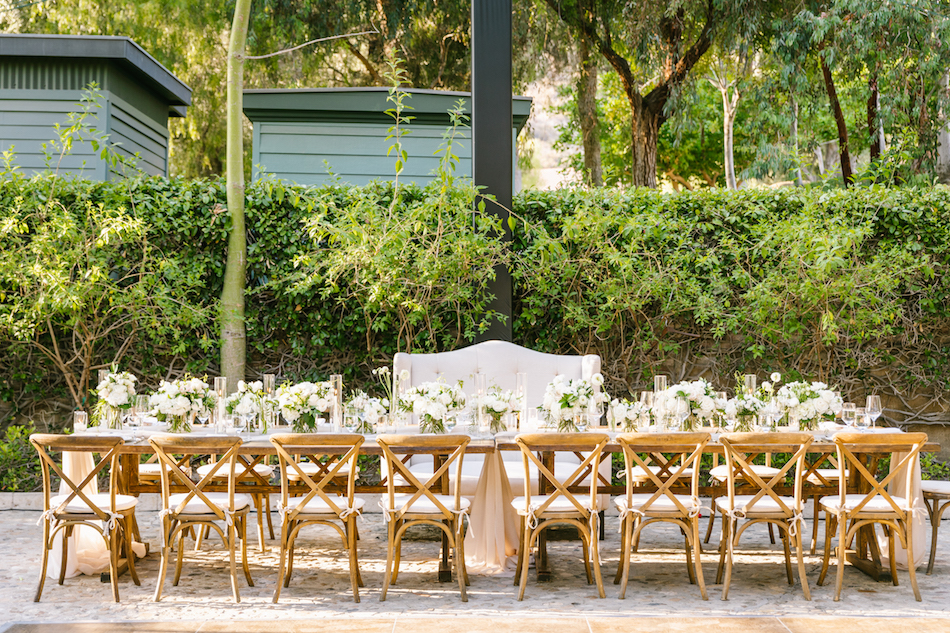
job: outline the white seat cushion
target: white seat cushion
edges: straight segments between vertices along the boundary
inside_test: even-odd
[[[652,502],[645,511],[647,513],[677,513],[682,514],[680,510],[672,500],[665,493]],[[652,494],[635,494],[631,496],[631,509],[641,509],[653,496]],[[691,495],[673,495],[688,511],[692,507],[693,503]],[[627,497],[623,496],[614,499],[614,503],[618,510],[622,513],[627,510]]]
[[[631,468],[631,480],[635,482],[643,482],[652,481],[641,466],[635,466]],[[694,469],[688,466],[679,477],[679,481],[688,481],[692,476]],[[658,475],[661,471],[661,467],[652,465],[648,467],[653,474]],[[679,466],[671,466],[668,470],[669,473],[674,474],[678,471]],[[666,479],[671,475],[665,474]]]
[[[274,474],[274,467],[264,464],[259,463],[254,465],[253,471],[265,479],[268,479]],[[246,465],[238,461],[235,465],[235,472],[238,477],[242,477],[244,475],[248,475],[244,479],[252,482],[257,480],[247,473]],[[205,464],[197,468],[197,474],[201,477],[205,477],[211,470],[215,466],[212,464]],[[227,465],[224,465],[215,473],[214,478],[226,479],[229,475],[229,469]]]
[[[839,470],[835,468],[833,469],[816,469],[805,478],[806,482],[815,485],[823,485],[823,481],[818,477],[819,473],[827,482],[837,482],[839,479]],[[846,470],[846,477],[849,473]]]
[[[760,465],[751,465],[750,469],[766,482],[773,476],[779,473],[781,469],[768,466]],[[726,481],[728,476],[728,465],[723,464],[715,467],[710,470],[710,476],[715,479],[722,481]]]
[[[441,514],[441,510],[437,507],[433,501],[423,494],[410,505],[409,512],[416,514]],[[463,509],[468,509],[471,505],[469,500],[464,497],[460,498],[460,507],[455,508],[455,499],[453,495],[434,494],[434,497],[449,510],[456,511]],[[402,509],[405,504],[412,498],[413,494],[395,494],[394,499],[395,509]],[[384,507],[388,510],[392,510],[394,508],[390,504],[389,495],[384,493],[382,497]]]
[[[546,507],[540,516],[550,513],[579,513],[578,509],[569,499],[562,495],[558,495],[552,503]],[[514,498],[511,503],[512,507],[517,511],[519,515],[527,516],[529,513],[526,502],[526,497],[520,496]],[[585,510],[591,511],[591,501],[589,493],[588,495],[578,495],[574,497]],[[551,495],[531,496],[531,505],[535,508],[539,507],[549,499]]]
[[[785,512],[775,499],[765,494],[755,502],[754,506],[750,508],[744,507],[753,499],[755,495],[736,495],[734,498],[736,510],[743,510],[747,516],[754,514],[758,515],[785,514]],[[727,496],[721,496],[716,499],[716,506],[721,512],[726,513],[729,509],[729,501]],[[793,497],[787,497],[781,496],[779,497],[788,508],[794,511],[795,505],[795,501]]]
[[[160,478],[162,463],[155,462],[153,463],[140,463],[138,469],[139,478]],[[191,468],[186,466],[180,469],[187,474],[191,474]],[[164,465],[165,470],[170,470],[170,466]]]
[[[311,462],[302,462],[297,464],[301,471],[311,477],[321,473],[320,466]],[[289,480],[300,480],[301,478],[296,468],[289,466],[287,468],[287,476]],[[348,476],[349,472],[349,465],[346,464],[337,472],[337,476],[342,477]],[[356,475],[359,476],[359,470],[357,467]],[[321,474],[320,478],[326,475]]]
[[[303,514],[325,514],[336,515],[336,512],[321,498],[314,496],[306,505],[302,511]],[[287,505],[288,509],[295,509],[303,501],[305,497],[294,497],[288,499]],[[352,508],[361,512],[365,504],[365,499],[354,496]],[[335,502],[338,507],[342,509],[346,508],[345,500],[341,498],[340,500]]]
[[[858,514],[865,513],[877,514],[880,513],[895,513],[893,506],[880,496],[876,496],[859,510]],[[820,506],[833,512],[837,512],[840,508],[840,497],[836,495],[823,497],[819,499]],[[845,498],[844,510],[851,511],[867,496],[863,494],[848,494]],[[893,501],[901,508],[907,508],[906,500],[902,497],[892,496]]]
[[[924,480],[921,483],[921,488],[923,492],[941,495],[950,495],[950,481]]]
[[[77,496],[67,504],[66,511],[70,513],[81,513],[85,514],[92,513],[92,511],[87,503]],[[138,500],[135,496],[116,494],[116,511],[127,510],[136,506]],[[110,495],[107,493],[99,493],[87,496],[98,508],[108,512],[110,511]],[[67,494],[53,496],[50,500],[50,506],[53,510],[57,509],[60,504],[64,502],[69,495]]]
[[[195,496],[190,500],[182,511],[183,514],[205,514],[213,512],[200,497]],[[228,509],[228,494],[223,492],[209,492],[204,493],[213,504],[221,509]],[[234,494],[234,506],[237,511],[251,505],[251,497],[246,494]],[[183,502],[187,495],[187,493],[170,494],[169,501],[170,508],[174,510]]]

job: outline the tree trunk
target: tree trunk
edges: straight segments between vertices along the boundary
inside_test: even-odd
[[[820,64],[826,88],[836,124],[838,133],[839,150],[841,171],[844,184],[847,187],[853,184],[853,179],[848,142],[848,134],[845,119],[837,95],[831,71],[823,59],[819,56]]]
[[[246,258],[247,251],[244,213],[245,195],[242,124],[243,110],[243,68],[251,0],[237,0],[229,43],[227,81],[227,201],[231,224],[221,304],[221,372],[228,380],[228,392],[236,389],[238,381],[245,379],[246,340],[244,312],[245,308]]]
[[[797,101],[795,99],[794,94],[790,94],[790,101],[792,108],[792,117],[790,133],[790,142],[794,156],[796,157],[796,167],[793,172],[795,185],[799,187],[803,185],[801,164],[799,160],[798,127],[799,114]]]
[[[631,167],[632,185],[653,188],[657,188],[656,169],[656,160],[658,133],[662,121],[661,116],[648,107],[642,98],[631,99],[632,145],[632,160]]]
[[[724,138],[723,143],[725,176],[727,189],[733,191],[737,190],[734,162],[734,123],[740,94],[738,88],[733,87],[733,94],[729,96],[729,86],[725,85],[720,88],[723,103],[724,119]]]
[[[938,132],[938,144],[936,168],[937,175],[940,182],[946,184],[950,183],[950,123],[945,123]],[[950,94],[950,74],[944,73],[940,80],[940,97],[946,99]],[[941,108],[941,114],[940,118],[946,120],[944,114]]]
[[[873,164],[880,156],[881,152],[881,144],[878,131],[878,107],[879,103],[878,74],[875,68],[871,73],[868,80],[869,95],[867,102],[867,120],[870,146],[869,144],[870,159]]]
[[[596,60],[592,59],[590,53],[590,45],[587,37],[581,33],[579,37],[580,67],[579,79],[577,89],[577,105],[582,137],[584,156],[584,177],[585,183],[591,186],[599,187],[603,185],[601,155],[601,146],[599,136],[599,125],[596,106],[597,77],[598,73]]]

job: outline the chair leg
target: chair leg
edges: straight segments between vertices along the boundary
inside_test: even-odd
[[[401,561],[401,556],[402,536],[395,542],[395,555],[394,566],[392,572],[391,584],[396,584],[398,577],[399,569]],[[401,529],[403,521],[399,519],[396,523],[396,528],[394,533]]]
[[[836,520],[830,513],[826,511],[825,516],[825,531],[824,548],[821,572],[820,573],[817,584],[823,586],[829,568],[830,562],[831,546],[834,527]]]
[[[518,586],[520,581],[522,566],[527,564],[527,560],[525,550],[523,546],[519,546],[518,559],[515,576],[513,580],[513,585]],[[526,527],[526,520],[524,516],[519,516],[520,521],[519,538],[519,542],[523,544],[524,538],[524,534]]]
[[[729,519],[726,515],[723,515],[722,520],[722,525],[720,538],[719,551],[720,557],[715,584],[722,584],[724,576],[726,554],[726,541],[727,537],[726,532]]]
[[[134,515],[126,518],[122,525],[123,532],[122,545],[124,545],[129,572],[133,581],[136,586],[142,586],[135,567],[135,554],[132,546],[133,540],[133,531],[130,527],[130,522],[134,521]]]
[[[456,574],[458,581],[462,602],[468,601],[465,577],[466,576],[465,567],[464,554],[461,543],[463,539],[459,530],[455,530],[454,543],[454,551]],[[461,517],[456,516],[455,521],[461,522]]]
[[[770,540],[770,544],[774,545],[776,543],[775,538],[774,532],[773,525],[772,523],[768,523],[768,531]]]
[[[270,540],[274,540],[275,536],[272,519],[269,500],[269,494],[264,493],[263,496],[263,506],[268,529],[269,536]]]
[[[696,580],[693,562],[693,556],[691,536],[691,532],[681,528],[684,538],[684,548],[686,555],[686,565],[690,584],[696,584],[697,580]]]
[[[236,563],[235,558],[236,540],[236,529],[234,524],[227,525],[227,533],[226,544],[229,554],[229,566],[233,597],[236,603],[240,603],[239,587],[238,587]]]
[[[813,557],[816,553],[817,543],[819,528],[819,508],[818,495],[812,496],[813,514],[813,524],[810,553]]]
[[[892,583],[894,586],[898,586],[898,581],[895,551],[895,531],[886,525],[881,525],[888,539],[888,553],[889,563],[892,579]]]
[[[724,528],[722,533],[722,537],[725,542],[725,553],[726,557],[725,564],[725,569],[721,599],[724,601],[728,599],[728,593],[731,581],[733,562],[734,545],[732,535],[734,519],[724,515],[722,518]]]
[[[631,515],[624,516],[623,529],[624,529],[621,546],[621,551],[620,562],[618,566],[618,575],[621,586],[619,598],[624,600],[629,578],[629,574],[632,555],[631,550],[634,532],[634,521]]]
[[[255,506],[257,518],[258,532],[259,548],[262,553],[267,551],[265,542],[264,521],[262,507],[262,496],[259,494],[253,494],[252,498]]]
[[[112,588],[113,598],[116,603],[120,602],[118,583],[118,558],[119,552],[118,531],[118,527],[110,531],[108,540],[109,552],[110,582]]]
[[[787,581],[790,586],[794,584],[793,574],[792,569],[789,536],[786,530],[779,528],[780,536],[782,540],[783,547],[783,551],[785,558],[785,562],[787,577]],[[769,524],[770,528],[772,525],[770,522]]]
[[[60,573],[58,582],[59,586],[64,584],[68,552],[68,546],[69,540],[73,533],[73,526],[68,526],[60,532],[62,541],[62,545]]]
[[[210,534],[210,527],[203,525],[198,525],[196,530],[194,525],[188,528],[188,532],[193,534],[195,538],[195,551],[200,551],[202,545],[205,538],[208,538]]]
[[[350,577],[353,594],[354,602],[360,603],[359,588],[360,582],[357,552],[357,541],[356,518],[355,514],[347,518],[347,528],[346,532],[347,540],[350,571]]]
[[[597,539],[597,530],[591,530],[589,534],[589,546],[591,550],[592,565],[594,569],[594,574],[599,596],[602,600],[606,597],[600,566],[599,551],[599,543]]]
[[[803,554],[804,545],[801,530],[797,530],[795,538],[795,543],[797,555],[798,572],[804,595],[806,600],[811,601],[810,588],[807,580]]]
[[[177,587],[179,583],[183,564],[184,535],[184,531],[183,530],[178,533],[177,557],[176,568],[173,582],[173,586]]]
[[[906,541],[908,556],[908,570],[912,587],[914,592],[915,598],[917,602],[921,602],[922,600],[917,582],[915,565],[912,558],[913,554],[913,543],[912,538],[913,526],[905,522],[902,527],[905,531]]]
[[[161,599],[164,581],[167,573],[168,561],[171,547],[169,531],[167,523],[163,520],[164,540],[164,545],[162,551],[158,580],[156,584],[156,588],[153,600],[158,603]]]
[[[926,575],[931,575],[933,570],[937,545],[937,538],[940,519],[939,513],[935,517],[935,512],[938,508],[940,502],[936,499],[932,500],[933,507],[925,496],[924,502],[930,519],[932,534],[930,551]]]
[[[835,590],[834,601],[840,601],[840,596],[843,584],[844,568],[845,563],[848,523],[846,515],[838,518],[838,531],[839,535],[838,544],[838,566],[836,572],[836,586]]]
[[[590,545],[587,539],[583,538],[585,534],[581,533],[582,549],[582,556],[588,585],[594,584],[590,562]]]
[[[281,522],[280,545],[278,573],[274,594],[272,600],[274,604],[278,603],[284,579],[288,545],[289,529],[288,522],[286,519]]]
[[[524,595],[528,574],[528,557],[530,553],[532,538],[537,528],[533,529],[526,523],[523,533],[522,548],[525,554],[524,563],[522,567],[519,588],[519,593],[518,600],[522,602]]]
[[[623,571],[629,545],[629,541],[627,539],[627,523],[629,519],[629,515],[624,515],[621,520],[621,538],[620,555],[616,572],[613,583],[615,585],[620,584],[623,575]]]
[[[39,602],[44,587],[50,547],[50,521],[45,519],[43,522],[43,548],[40,575],[36,593],[34,598],[34,602]]]
[[[394,557],[395,543],[395,531],[394,527],[396,522],[395,520],[386,521],[387,529],[387,558],[386,567],[384,571],[384,583],[380,597],[380,601],[385,601],[387,596],[388,590],[390,583],[392,566]]]
[[[700,589],[701,595],[703,600],[708,600],[708,593],[706,588],[703,574],[701,558],[702,550],[700,542],[700,536],[699,515],[690,519],[692,531],[693,553],[695,569],[695,575]]]
[[[606,539],[605,526],[605,510],[601,510],[599,513],[599,540],[603,541]]]
[[[704,539],[704,543],[709,544],[711,535],[713,528],[714,523],[716,516],[716,500],[717,496],[714,492],[710,499],[710,504],[711,508],[710,517],[707,528],[706,534]]]
[[[248,515],[244,514],[239,521],[240,527],[242,562],[243,569],[246,580],[249,587],[253,587],[254,585],[251,575],[248,563],[247,546],[247,521]],[[234,547],[234,543],[232,539],[232,548]]]

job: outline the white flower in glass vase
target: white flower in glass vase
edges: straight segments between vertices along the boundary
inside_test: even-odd
[[[101,425],[114,429],[122,429],[121,411],[131,408],[135,398],[135,376],[128,372],[116,372],[114,366],[112,371],[98,384],[95,390],[98,398],[93,414],[89,422],[91,426]]]
[[[407,413],[415,414],[419,419],[420,433],[446,433],[445,422],[448,416],[461,410],[465,405],[465,396],[460,385],[450,385],[440,382],[426,382],[409,389],[404,392],[399,393],[398,405],[399,409]]]
[[[331,386],[329,382],[322,382],[316,383],[305,381],[296,384],[286,383],[277,388],[275,396],[276,406],[285,420],[291,425],[294,432],[314,432],[317,428],[318,413],[329,411],[331,403],[330,394]]]
[[[363,391],[356,391],[346,403],[346,409],[352,413],[357,415],[359,420],[354,429],[354,432],[361,433],[370,433],[374,432],[376,425],[382,417],[386,416],[389,410],[389,401],[385,398],[372,397]]]
[[[788,410],[790,421],[794,424],[798,424],[802,430],[814,430],[822,420],[832,420],[841,409],[843,404],[842,398],[837,392],[828,389],[826,384],[822,382],[809,382],[798,381],[785,384],[777,393],[777,401]]]
[[[756,418],[765,406],[765,403],[756,396],[742,392],[727,402],[725,409],[726,418],[736,420],[734,431],[741,432],[745,432],[752,431],[754,423]]]
[[[505,416],[516,411],[519,406],[519,402],[512,391],[503,390],[496,386],[492,386],[487,391],[480,399],[476,395],[474,403],[477,406],[484,407],[485,412],[489,419],[489,429],[491,433],[498,433],[507,430],[504,419]]]
[[[172,382],[162,381],[157,391],[150,396],[149,404],[159,420],[167,423],[169,432],[190,432],[191,424],[196,414],[204,409],[211,409],[214,405],[214,395],[206,382],[199,378],[186,377]]]
[[[267,416],[262,415],[266,408],[272,404],[272,399],[264,393],[262,380],[249,383],[239,381],[238,390],[225,399],[225,409],[228,414],[260,420],[260,432],[267,432]]]
[[[599,374],[595,374],[590,380],[580,379],[568,379],[562,375],[558,375],[547,385],[540,409],[547,414],[550,420],[557,424],[559,431],[566,432],[577,431],[587,427],[588,420],[588,409],[593,405],[600,405],[604,400],[604,394],[594,387],[603,383],[603,377]]]
[[[631,431],[636,429],[643,414],[647,412],[646,408],[639,402],[632,402],[626,399],[615,399],[610,402],[607,413],[609,423],[612,423],[616,430]]]
[[[693,381],[684,381],[669,387],[664,391],[654,395],[654,410],[659,411],[672,411],[676,398],[683,398],[688,402],[690,410],[687,419],[683,422],[684,430],[692,430],[697,422],[709,420],[716,414],[716,393],[712,385],[706,380],[701,378]]]

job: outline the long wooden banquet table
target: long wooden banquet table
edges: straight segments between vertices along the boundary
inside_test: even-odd
[[[501,462],[500,451],[520,451],[512,433],[503,433],[493,438],[473,438],[465,453],[486,455],[481,477],[484,481],[490,468],[504,479],[501,485],[479,486],[470,516],[471,532],[468,537],[474,540],[475,548],[466,543],[466,550],[475,551],[496,548],[498,538],[508,541],[508,550],[517,548],[517,535],[506,534],[518,520],[507,517],[508,528],[484,521],[477,511],[479,507],[491,506],[502,512],[515,513],[510,503],[512,495],[521,495],[522,491],[511,491]],[[121,448],[121,471],[118,478],[119,493],[135,495],[160,492],[160,485],[155,481],[139,480],[138,467],[142,456],[153,452],[146,440],[126,441]],[[849,553],[848,558],[858,568],[878,580],[889,580],[889,569],[882,564],[880,550],[871,525],[857,535],[855,552]],[[265,436],[256,436],[240,445],[239,454],[252,466],[276,454],[274,447]],[[806,477],[830,457],[835,455],[835,445],[829,438],[820,437],[810,446]],[[245,481],[237,484],[237,492],[279,494],[281,485],[272,481]],[[875,472],[881,459],[898,448],[886,445],[875,445],[875,451],[866,453],[868,470]],[[626,486],[614,484],[599,474],[598,494],[623,495]],[[537,568],[540,581],[549,578],[545,543],[541,540]],[[439,574],[440,580],[451,581],[451,569],[448,559],[448,548],[443,545]],[[387,489],[385,481],[373,484],[357,483],[356,493],[385,493]],[[381,456],[382,452],[373,435],[369,436],[361,448],[361,454]],[[831,495],[839,493],[835,486],[806,487],[806,497],[816,493]],[[541,447],[541,459],[553,473],[554,454],[553,447]],[[702,486],[700,496],[725,493],[724,486]],[[434,469],[439,468],[441,457],[432,450],[421,449],[408,454],[433,454]],[[857,473],[851,473],[849,491],[861,492],[863,488],[859,483]],[[706,452],[723,455],[723,446],[715,441],[707,445]],[[623,452],[618,443],[610,442],[605,450],[611,453]],[[924,447],[923,452],[936,452],[941,447],[935,442],[930,442]],[[449,492],[448,473],[441,482],[444,494]],[[409,486],[396,486],[397,492],[414,492]],[[209,486],[207,490],[226,490],[226,484]],[[542,480],[539,484],[542,495],[550,487]],[[775,488],[781,494],[792,494],[791,488]],[[498,522],[499,514],[489,512],[492,521]],[[504,552],[496,563],[504,567]],[[590,488],[586,487],[575,487],[578,493]],[[493,539],[496,543],[477,543]],[[493,498],[479,499],[478,494]]]

